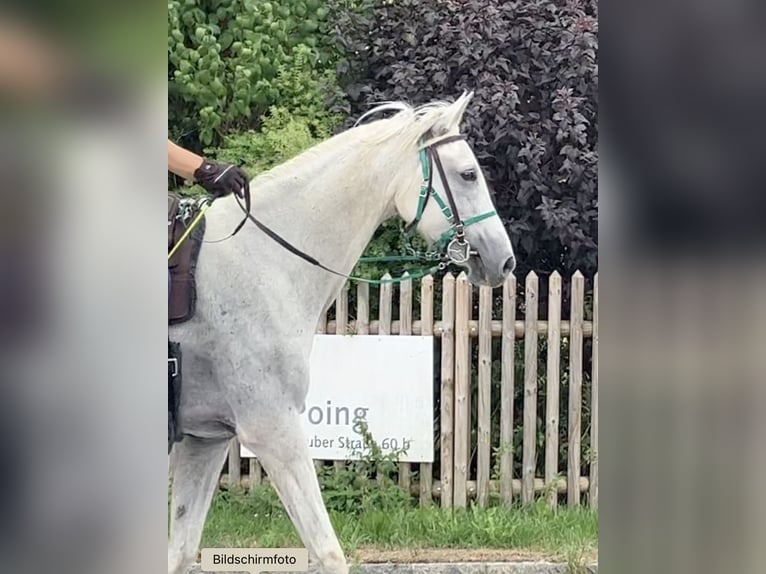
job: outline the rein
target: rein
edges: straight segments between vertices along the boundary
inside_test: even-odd
[[[438,146],[465,139],[465,135],[455,135],[443,138],[421,149],[419,154],[423,178],[415,218],[404,227],[405,234],[416,228],[420,222],[429,199],[433,196],[445,218],[453,225],[434,243],[435,249],[426,253],[417,253],[412,249],[412,255],[403,255],[372,257],[361,257],[358,262],[417,262],[430,261],[439,263],[402,278],[370,279],[345,274],[326,266],[314,257],[299,249],[252,215],[251,210],[251,197],[249,192],[244,195],[245,206],[236,195],[236,200],[245,215],[241,221],[227,237],[212,242],[216,243],[229,239],[238,233],[249,220],[272,240],[286,250],[312,265],[332,274],[354,282],[380,285],[421,278],[427,275],[446,269],[449,264],[463,264],[476,252],[471,250],[470,245],[465,236],[465,228],[498,214],[493,210],[464,220],[460,218],[456,203],[436,148]],[[169,260],[180,245],[202,218],[212,203],[205,201],[200,211],[168,256]],[[446,204],[433,187],[433,163],[435,163],[447,198]]]
[[[230,237],[236,234],[249,219],[254,224],[272,240],[286,250],[314,266],[332,274],[355,282],[373,284],[398,283],[406,278],[375,279],[369,279],[355,276],[347,275],[324,265],[319,260],[297,248],[252,215],[250,208],[250,195],[247,193],[244,207],[237,196],[236,201],[245,214],[245,216]],[[440,263],[428,269],[424,269],[409,276],[405,279],[417,279],[447,267],[446,264]],[[399,261],[410,260],[422,260],[420,259],[410,259],[410,256],[399,256]]]

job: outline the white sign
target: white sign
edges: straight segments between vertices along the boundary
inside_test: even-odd
[[[374,441],[385,454],[404,450],[398,460],[409,462],[433,462],[433,337],[407,336],[354,336],[316,335],[311,360],[311,380],[302,421],[313,459],[327,460],[357,460],[365,448],[358,423],[363,419]],[[241,452],[243,457],[254,457],[253,453],[242,447]]]

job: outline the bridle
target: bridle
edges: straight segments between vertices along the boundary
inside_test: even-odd
[[[436,252],[443,252],[449,262],[459,264],[467,262],[471,255],[477,252],[470,250],[470,245],[465,236],[465,228],[498,214],[493,210],[463,220],[460,215],[440,158],[436,148],[444,144],[465,140],[465,135],[460,134],[442,138],[422,148],[419,152],[421,167],[423,176],[415,218],[406,225],[405,232],[415,229],[420,222],[429,199],[433,197],[446,219],[453,225],[441,235],[434,245]],[[433,166],[435,162],[447,200],[446,204],[433,187]]]
[[[404,227],[405,234],[417,227],[421,220],[428,201],[432,197],[451,226],[434,242],[434,250],[427,253],[419,254],[376,257],[362,257],[358,262],[392,262],[415,261],[437,263],[433,266],[407,276],[409,280],[419,278],[446,269],[449,264],[463,264],[476,252],[471,250],[470,245],[465,236],[465,228],[484,220],[497,215],[495,209],[463,220],[460,215],[441,161],[436,148],[445,144],[465,139],[465,135],[453,135],[438,140],[425,146],[418,151],[423,177],[415,217]],[[350,276],[327,267],[315,258],[294,246],[251,214],[251,197],[249,192],[245,194],[243,205],[239,197],[235,196],[236,201],[244,213],[244,217],[232,232],[225,238],[208,242],[220,242],[235,236],[249,220],[281,247],[314,266],[351,281],[374,284],[393,283],[401,282],[405,278],[372,279]],[[168,256],[169,260],[180,245],[201,219],[212,204],[210,200],[204,199],[199,212]],[[447,200],[446,204],[433,187],[433,167],[434,163],[439,173]]]

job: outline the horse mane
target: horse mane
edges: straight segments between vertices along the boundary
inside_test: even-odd
[[[399,140],[403,153],[412,153],[443,138],[458,132],[465,109],[473,94],[464,92],[455,102],[437,101],[415,107],[403,102],[385,102],[368,111],[357,120],[355,126],[366,125],[372,125],[377,129],[377,133],[372,133],[371,142],[378,143],[394,138]],[[392,117],[375,121],[371,124],[363,124],[364,120],[372,116],[392,111],[397,113]]]
[[[256,181],[261,184],[288,174],[295,176],[312,166],[315,159],[326,154],[341,153],[345,150],[359,150],[361,145],[364,153],[378,154],[377,146],[390,142],[396,144],[396,152],[404,156],[417,153],[419,149],[458,132],[465,109],[473,94],[465,92],[453,102],[437,101],[418,106],[413,106],[404,102],[383,102],[363,114],[353,127],[338,134],[314,146],[283,163],[257,176]],[[363,123],[367,120],[375,116],[393,112],[394,115]]]

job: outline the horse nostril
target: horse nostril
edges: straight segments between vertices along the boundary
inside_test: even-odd
[[[512,254],[506,261],[504,265],[503,266],[503,273],[505,274],[509,274],[513,272],[516,266],[516,263],[515,258]]]

